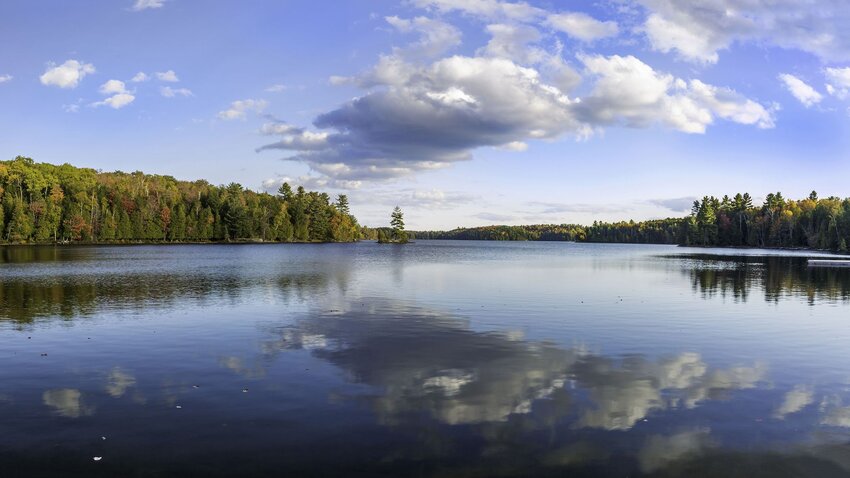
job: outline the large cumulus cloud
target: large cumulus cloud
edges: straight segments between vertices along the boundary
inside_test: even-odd
[[[476,148],[500,146],[515,150],[517,144],[529,140],[589,136],[598,127],[618,123],[640,128],[659,123],[688,133],[701,133],[718,118],[744,124],[772,127],[772,113],[764,106],[729,89],[712,86],[697,80],[688,81],[658,72],[634,57],[581,56],[591,88],[586,98],[572,97],[546,79],[539,69],[519,64],[510,59],[491,56],[465,56],[455,55],[423,66],[410,63],[397,56],[386,56],[370,71],[351,81],[367,89],[366,93],[315,119],[313,130],[278,122],[265,125],[262,132],[280,137],[278,141],[262,146],[260,150],[277,149],[293,151],[292,159],[307,163],[316,171],[340,179],[395,177],[417,171],[442,168],[454,162],[469,159]]]
[[[441,56],[459,45],[461,33],[444,19],[385,17],[385,21],[399,32],[418,35],[408,47],[396,47],[365,72],[355,76],[333,76],[330,82],[361,88],[362,94],[316,117],[311,128],[275,121],[264,126],[261,133],[278,137],[257,150],[284,150],[288,159],[306,163],[314,172],[336,180],[355,181],[395,178],[422,171],[440,169],[470,158],[477,148],[496,147],[511,151],[525,151],[529,140],[553,140],[563,138],[588,138],[606,126],[665,127],[688,133],[703,133],[718,119],[767,129],[774,125],[773,109],[732,89],[658,71],[636,57],[568,52],[559,35],[565,34],[582,44],[618,33],[618,24],[570,12],[551,12],[522,2],[425,0],[413,3],[438,15],[458,12],[478,19],[491,38],[472,54]]]

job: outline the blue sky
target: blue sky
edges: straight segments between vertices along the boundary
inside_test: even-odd
[[[653,218],[681,215],[691,197],[748,191],[758,198],[778,189],[788,197],[803,197],[814,188],[822,195],[849,196],[850,13],[841,0],[626,0],[509,2],[496,0],[315,1],[111,0],[81,2],[24,0],[0,2],[0,158],[9,159],[20,154],[42,161],[113,170],[134,170],[274,190],[283,181],[350,196],[354,213],[367,225],[384,225],[392,205],[402,205],[410,228],[444,228],[499,223],[516,224]]]

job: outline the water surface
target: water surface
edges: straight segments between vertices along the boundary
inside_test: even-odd
[[[0,247],[0,476],[848,476],[850,463],[850,269],[806,268],[806,257],[815,254],[622,245],[421,241],[403,247],[373,244],[86,247]]]

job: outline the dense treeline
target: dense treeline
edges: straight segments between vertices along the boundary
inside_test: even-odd
[[[448,231],[415,231],[410,234],[417,239],[475,240],[526,241],[585,241],[585,227],[576,225],[563,224],[561,225],[542,225],[508,226],[501,225],[470,228],[459,228]]]
[[[678,218],[667,218],[669,219],[652,220],[637,222],[632,221],[612,223],[595,222],[592,226],[587,228],[586,233],[587,242],[616,243],[670,244],[678,244],[681,236],[681,228],[685,220]]]
[[[460,228],[448,231],[418,231],[410,233],[418,239],[490,240],[513,241],[566,241],[589,242],[630,243],[664,243],[673,244],[677,243],[683,218],[647,221],[638,223],[633,221],[613,223],[594,222],[591,227],[572,224],[548,224],[513,226],[498,225],[469,228]]]
[[[536,240],[621,243],[676,244],[699,246],[789,248],[809,248],[847,252],[847,245],[850,240],[850,200],[833,197],[820,200],[814,191],[808,198],[801,200],[785,200],[781,193],[769,194],[762,206],[755,206],[750,194],[738,194],[731,198],[725,195],[722,199],[708,196],[694,203],[691,215],[685,218],[672,218],[639,222],[632,221],[612,223],[594,222],[592,226],[569,225],[491,226],[455,229],[450,231],[422,231],[413,233],[416,238],[426,239],[515,240]]]
[[[305,191],[301,186],[294,193],[287,183],[274,195],[247,190],[237,183],[217,187],[204,181],[178,181],[174,177],[121,172],[103,173],[66,164],[60,166],[37,162],[20,156],[11,161],[0,161],[0,242],[15,243],[81,241],[88,242],[141,241],[227,241],[250,240],[275,241],[352,241],[360,239],[360,227],[349,211],[347,199],[343,194],[333,204],[327,194]]]
[[[791,248],[810,248],[843,251],[847,251],[847,244],[850,239],[850,200],[833,197],[819,199],[816,192],[812,192],[808,198],[801,200],[785,200],[781,193],[768,194],[763,205],[755,207],[749,194],[738,194],[731,198],[727,196],[721,199],[709,196],[695,202],[691,214],[683,224],[680,243],[689,245],[774,247]]]

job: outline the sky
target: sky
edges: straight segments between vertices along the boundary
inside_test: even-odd
[[[349,196],[353,212],[363,225],[387,226],[392,206],[402,206],[409,229],[443,229],[491,224],[574,223],[683,216],[696,197],[750,192],[758,201],[772,191],[800,199],[816,189],[820,196],[850,196],[850,11],[843,0],[591,0],[587,1],[403,0],[304,1],[300,0],[8,0],[0,4],[0,159],[28,156],[37,161],[107,170],[140,171],[220,184],[235,182],[254,190],[276,191],[282,182]]]

